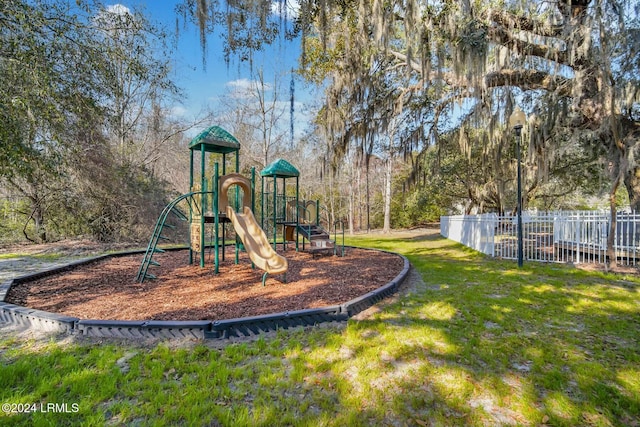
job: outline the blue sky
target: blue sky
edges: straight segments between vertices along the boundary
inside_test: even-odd
[[[202,50],[199,38],[199,30],[195,24],[187,23],[185,27],[182,17],[178,17],[174,9],[182,0],[115,0],[105,2],[106,7],[119,4],[131,9],[140,9],[154,22],[163,25],[169,31],[175,31],[177,17],[180,26],[178,44],[175,54],[175,71],[174,80],[185,92],[186,98],[181,106],[175,106],[175,114],[181,114],[188,118],[193,118],[207,107],[216,110],[217,100],[230,88],[246,85],[251,78],[251,69],[247,63],[242,63],[233,57],[229,65],[224,62],[222,33],[218,31],[207,38],[206,70],[203,65]],[[289,41],[282,40],[262,54],[257,52],[254,62],[254,71],[263,68],[266,82],[273,82],[273,73],[278,73],[281,87],[287,90],[284,94],[287,98],[292,68],[296,68],[300,49],[299,40]],[[300,82],[296,80],[296,103],[305,101],[309,96]],[[296,111],[302,109],[296,106]]]

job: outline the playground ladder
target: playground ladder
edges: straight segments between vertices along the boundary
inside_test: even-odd
[[[166,222],[170,214],[175,215],[179,220],[186,221],[190,219],[176,206],[185,199],[189,205],[192,212],[201,212],[196,199],[194,196],[208,194],[209,192],[200,191],[202,192],[193,192],[185,194],[175,199],[166,206],[161,213],[157,221],[145,253],[143,260],[136,276],[136,281],[142,283],[147,279],[155,279],[156,276],[148,272],[149,265],[157,266],[161,265],[157,261],[153,260],[154,253],[161,253],[166,252],[162,249],[157,247],[160,241],[169,239],[162,234],[163,228],[175,228],[175,226]]]

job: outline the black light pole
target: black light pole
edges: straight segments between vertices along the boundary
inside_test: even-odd
[[[517,106],[509,118],[509,124],[515,131],[517,143],[516,147],[517,165],[517,236],[518,240],[517,257],[518,267],[523,267],[523,236],[522,213],[522,202],[521,179],[521,158],[520,154],[521,136],[522,128],[526,120],[526,117],[523,111]]]

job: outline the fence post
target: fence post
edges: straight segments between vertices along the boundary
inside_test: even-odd
[[[580,217],[581,216],[577,215],[576,228],[576,252],[575,256],[576,264],[580,264],[580,248],[582,229],[581,224]]]
[[[492,215],[491,218],[489,226],[490,234],[490,239],[489,239],[491,246],[490,252],[492,257],[495,257],[495,231],[497,227],[498,223],[498,216],[496,215]]]

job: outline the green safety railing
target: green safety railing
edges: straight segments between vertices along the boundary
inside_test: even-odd
[[[334,255],[338,255],[339,256],[344,257],[345,253],[345,232],[344,221],[342,220],[338,220],[334,222]],[[338,239],[338,232],[337,225],[340,224],[341,231],[342,237],[342,241],[340,254],[337,253],[338,249],[337,245]]]
[[[159,242],[169,240],[166,236],[162,234],[163,228],[175,228],[175,225],[167,223],[170,214],[175,215],[179,220],[186,221],[190,219],[177,207],[180,202],[185,201],[189,204],[190,212],[195,212],[203,216],[203,212],[199,202],[207,195],[213,193],[210,191],[199,191],[188,193],[180,196],[169,203],[163,210],[159,216],[144,255],[143,260],[136,276],[136,281],[142,283],[147,279],[155,279],[156,276],[148,272],[149,266],[157,266],[161,265],[157,261],[153,260],[154,253],[162,253],[166,251],[158,247]]]

